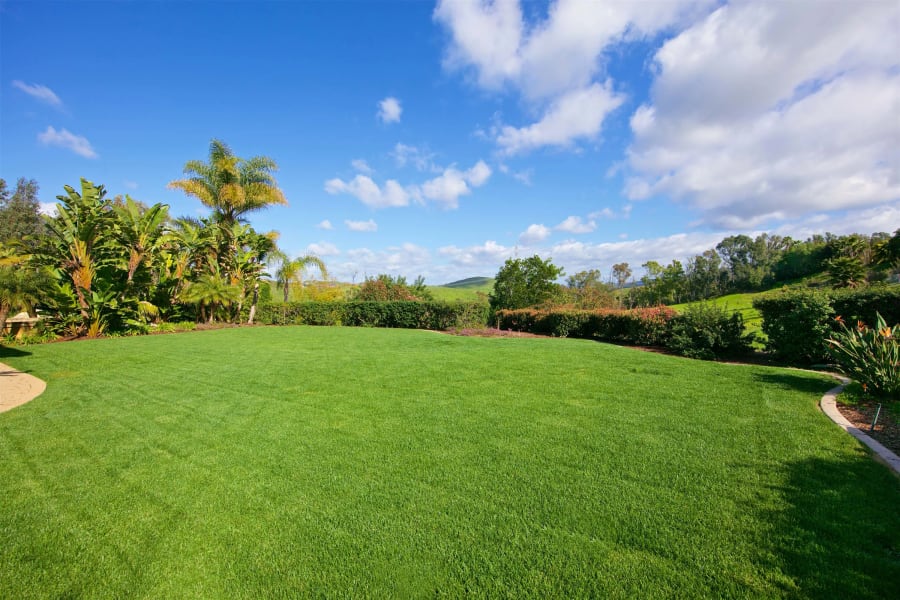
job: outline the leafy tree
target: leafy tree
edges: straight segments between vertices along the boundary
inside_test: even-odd
[[[613,264],[612,273],[617,288],[622,288],[633,274],[628,262]]]
[[[168,205],[156,204],[149,208],[127,196],[123,204],[113,204],[113,209],[117,217],[117,221],[115,229],[117,241],[128,254],[126,266],[127,272],[126,281],[130,285],[138,268],[148,263],[156,254],[164,239],[164,225],[168,218]]]
[[[552,264],[551,259],[543,260],[537,254],[527,259],[508,259],[495,277],[494,289],[489,298],[492,310],[525,308],[545,303],[559,296],[561,287],[554,282],[565,273],[563,269]]]
[[[715,250],[710,249],[688,260],[685,276],[686,280],[686,292],[689,300],[699,300],[711,298],[719,292],[719,285],[721,272],[721,259]]]
[[[387,274],[381,274],[374,278],[367,277],[356,293],[356,299],[363,301],[418,301],[431,299],[431,295],[424,286],[424,279],[418,277],[413,287],[409,285],[403,276],[393,277]]]
[[[860,258],[848,256],[840,256],[827,260],[825,264],[829,275],[830,281],[834,287],[857,287],[864,284],[866,280],[866,269]]]
[[[594,269],[590,269],[568,277],[566,281],[569,294],[576,307],[585,309],[611,307],[617,303],[609,284],[603,283],[601,271]]]
[[[43,221],[40,214],[40,204],[38,198],[39,187],[36,181],[32,179],[19,178],[14,192],[10,194],[5,180],[0,179],[0,243],[19,242],[31,247],[35,245],[39,236],[43,233]]]

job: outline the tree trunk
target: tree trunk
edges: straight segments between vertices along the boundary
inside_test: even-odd
[[[0,303],[0,339],[5,335],[5,328],[8,315],[12,305],[5,303]]]
[[[254,286],[251,308],[249,313],[248,324],[252,325],[253,323],[257,307],[259,294],[259,283],[256,283]]]

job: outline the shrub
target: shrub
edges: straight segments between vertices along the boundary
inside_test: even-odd
[[[858,320],[856,327],[848,327],[843,319],[839,316],[835,319],[841,329],[828,340],[831,354],[841,372],[859,382],[866,391],[894,400],[900,399],[900,324],[889,327],[879,313],[876,318],[876,326],[873,330]]]
[[[744,335],[744,327],[742,315],[738,312],[731,312],[722,307],[707,303],[699,303],[688,306],[686,310],[671,320],[671,334],[666,347],[681,355],[693,358],[707,359],[726,358],[749,354],[754,335]]]
[[[786,290],[776,294],[755,299],[752,304],[763,315],[762,329],[767,337],[766,349],[779,358],[795,364],[810,364],[825,361],[829,355],[826,340],[832,331],[828,320],[834,313],[827,294],[820,291],[799,289],[797,290]]]
[[[316,302],[296,302],[260,305],[257,315],[258,322],[265,324],[301,324],[323,326],[349,326],[410,328],[443,330],[455,327],[461,328],[480,327],[487,323],[487,304],[475,302],[425,302],[403,301],[376,302],[372,301],[320,301]]]
[[[766,348],[779,358],[794,364],[809,364],[826,361],[830,356],[827,340],[838,330],[831,316],[840,315],[847,321],[875,322],[877,312],[888,322],[900,323],[900,287],[875,286],[867,288],[821,291],[802,289],[784,290],[755,299],[753,305],[761,313],[763,320],[762,329],[768,338]]]
[[[654,345],[665,344],[669,331],[668,323],[675,315],[674,311],[666,307],[652,308],[625,310],[612,310],[534,309],[500,310],[495,313],[498,327],[502,329],[563,337],[575,337],[622,343]]]

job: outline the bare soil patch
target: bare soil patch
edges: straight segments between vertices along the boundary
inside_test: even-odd
[[[895,453],[900,455],[900,420],[896,417],[900,411],[886,403],[882,402],[879,416],[873,431],[872,423],[878,410],[879,401],[872,399],[855,401],[852,405],[841,402],[841,396],[839,395],[836,404],[840,413],[856,427]]]

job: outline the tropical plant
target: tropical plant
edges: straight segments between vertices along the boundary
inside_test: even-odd
[[[283,291],[283,300],[285,303],[289,301],[290,291],[294,285],[302,290],[303,272],[310,267],[315,267],[323,277],[328,277],[327,269],[323,261],[318,257],[314,255],[305,255],[292,259],[283,253],[279,252],[273,254],[273,258],[279,261],[279,265],[274,274],[277,287]]]
[[[220,306],[226,308],[239,301],[241,294],[240,286],[230,284],[227,279],[218,273],[201,275],[197,280],[189,284],[184,290],[181,296],[182,302],[194,303],[198,305],[201,319],[210,323],[214,322],[217,310]]]
[[[839,315],[835,320],[841,328],[828,340],[831,355],[840,371],[860,383],[867,392],[893,400],[900,400],[900,323],[890,328],[878,312],[875,327],[870,329],[863,321],[858,321],[855,327],[849,327]]]
[[[260,156],[244,159],[237,157],[224,142],[214,139],[210,143],[208,163],[198,160],[187,161],[183,173],[189,177],[168,183],[170,188],[180,190],[212,209],[214,219],[223,222],[229,227],[250,213],[270,206],[287,204],[284,194],[278,187],[272,172],[277,171],[277,164],[271,158]]]

